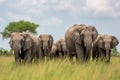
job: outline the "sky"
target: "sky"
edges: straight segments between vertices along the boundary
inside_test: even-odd
[[[116,36],[118,39],[119,41],[120,39],[120,0],[0,0],[0,32],[4,30],[4,28],[10,23],[8,22],[14,21],[25,20],[33,22],[39,24],[40,26],[37,30],[38,34],[37,36],[41,34],[50,34],[53,36],[54,40],[55,41],[61,38],[64,38],[64,35],[67,29],[74,24],[79,24],[94,25],[100,34],[107,34]],[[4,39],[3,41],[1,34],[0,36],[0,48],[10,49],[9,44],[9,39]],[[117,47],[120,52],[120,43]]]

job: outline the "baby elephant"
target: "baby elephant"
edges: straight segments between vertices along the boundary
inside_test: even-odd
[[[56,45],[58,50],[58,54],[60,57],[64,57],[67,56],[68,52],[67,47],[66,49],[66,44],[64,39],[59,39],[56,43]]]
[[[57,44],[53,43],[52,48],[49,55],[51,57],[49,58],[54,58],[60,56],[58,54],[58,50],[56,45]]]
[[[93,52],[92,57],[94,61],[95,57],[96,59],[100,58],[102,60],[105,58],[108,63],[110,61],[111,53],[111,49],[116,47],[119,43],[118,39],[114,36],[106,35],[107,34],[103,35],[99,35],[93,44]]]

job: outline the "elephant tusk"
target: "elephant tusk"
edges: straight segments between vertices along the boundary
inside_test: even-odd
[[[20,53],[21,55],[21,51],[20,49]]]

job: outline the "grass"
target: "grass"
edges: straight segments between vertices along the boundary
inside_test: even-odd
[[[0,56],[0,80],[120,80],[120,57],[113,57],[111,58],[111,62],[109,64],[101,62],[90,61],[89,63],[79,64],[75,62],[71,62],[67,59],[63,60],[50,60],[46,62],[35,63],[31,64],[22,64],[20,65],[15,63],[13,57],[10,57]]]

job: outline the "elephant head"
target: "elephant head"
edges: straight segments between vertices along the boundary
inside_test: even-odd
[[[56,43],[57,47],[59,51],[63,51],[63,50],[65,46],[65,40],[63,39],[59,39]]]
[[[59,41],[58,40],[57,47],[59,50],[59,51],[63,51],[63,46],[61,42]]]
[[[56,43],[56,45],[58,49],[59,56],[62,57],[66,55],[67,53],[66,44],[65,43],[65,39],[61,39],[63,38],[59,39]]]
[[[58,51],[57,47],[55,43],[53,43],[51,50],[49,54],[49,56],[53,58],[54,57],[58,57]]]
[[[112,48],[116,47],[119,43],[118,39],[114,36],[105,35],[101,35],[96,39],[95,43],[96,45],[97,43],[98,47],[106,51],[105,52],[105,53],[107,61],[108,63],[110,61],[111,51]]]
[[[91,30],[92,34],[92,40],[95,41],[98,35],[98,33],[97,29],[93,26],[89,25],[91,26],[88,26],[89,30]]]
[[[15,60],[16,62],[20,62],[20,57],[21,51],[23,47],[24,43],[24,36],[23,38],[22,33],[17,33],[15,32],[11,34],[10,41],[9,40],[10,47],[14,50]]]
[[[97,39],[98,34],[97,29],[93,26],[87,26],[84,24],[77,25],[75,24],[73,28],[75,27],[75,29],[72,35],[72,37],[77,43],[82,44],[82,39],[83,41],[84,36],[89,36],[89,34],[92,40],[92,42],[95,41],[96,37]],[[79,37],[76,37],[77,36]]]
[[[38,39],[40,44],[40,47],[43,52],[44,55],[47,56],[48,56],[49,53],[52,47],[53,43],[53,37],[51,35],[47,34],[41,34]]]
[[[25,51],[31,48],[33,44],[33,40],[31,36],[30,37],[31,33],[25,32],[23,34],[22,32],[22,36],[24,37],[24,42],[23,51]]]

